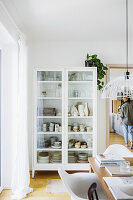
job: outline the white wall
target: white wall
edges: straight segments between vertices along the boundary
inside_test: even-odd
[[[114,42],[92,42],[87,42],[78,41],[80,42],[75,42],[69,41],[65,42],[58,41],[60,42],[53,42],[31,43],[27,46],[29,46],[28,54],[29,64],[28,62],[29,70],[29,93],[28,91],[29,99],[28,107],[29,121],[29,141],[30,163],[30,167],[31,165],[31,161],[32,155],[31,157],[32,143],[32,129],[33,125],[32,122],[32,118],[33,110],[31,102],[33,102],[33,68],[40,66],[53,67],[53,66],[68,67],[82,67],[84,66],[84,62],[86,55],[87,52],[91,54],[95,53],[99,55],[100,59],[105,63],[103,64],[120,64],[125,63],[125,46],[122,40],[121,44],[119,41],[118,43]],[[105,150],[106,146],[106,109],[105,100],[101,99],[101,95],[102,94],[98,93],[98,152],[102,152]],[[129,62],[133,62],[133,60]]]

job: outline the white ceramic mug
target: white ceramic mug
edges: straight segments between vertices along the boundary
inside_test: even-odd
[[[59,132],[62,132],[62,126],[59,126]]]
[[[92,127],[88,126],[86,128],[87,132],[88,132],[92,131]]]
[[[59,130],[59,124],[55,124],[55,132],[58,132]]]

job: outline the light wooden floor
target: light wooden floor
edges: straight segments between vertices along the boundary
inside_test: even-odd
[[[59,179],[59,176],[57,172],[36,172],[35,178],[33,179],[31,179],[30,187],[33,188],[34,192],[28,195],[29,196],[25,199],[28,200],[59,200],[70,200],[70,196],[66,193],[46,193],[45,191],[47,180],[48,179]],[[11,190],[5,190],[1,193],[0,198],[0,200],[10,200],[11,198],[12,193]]]
[[[112,144],[118,144],[125,145],[125,142],[123,137],[118,134],[114,133],[110,133],[109,142],[110,146]],[[129,141],[129,145],[128,149],[130,150],[133,152],[133,148],[132,150],[130,148],[130,143]]]

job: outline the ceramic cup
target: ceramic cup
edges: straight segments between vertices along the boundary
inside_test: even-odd
[[[59,132],[62,132],[62,126],[59,126]]]
[[[58,147],[61,146],[61,141],[56,141],[55,143],[54,141],[54,146]]]
[[[130,162],[128,161],[124,161],[120,163],[120,172],[130,172]]]
[[[54,131],[54,126],[49,126],[49,131],[52,132]]]
[[[46,132],[47,130],[47,128],[45,127],[43,127],[43,132]]]
[[[71,142],[69,142],[68,145],[69,148],[72,148],[73,147],[73,143]]]
[[[75,144],[75,148],[80,148],[80,145],[79,144]]]
[[[58,132],[59,130],[59,124],[55,124],[55,132]]]
[[[78,127],[73,127],[73,131],[76,132],[78,131]]]
[[[72,126],[68,125],[68,132],[71,132],[71,127]]]
[[[79,127],[80,131],[83,132],[84,132],[84,125],[81,124]]]
[[[51,128],[53,125],[54,127],[54,123],[50,123]]]
[[[81,145],[82,150],[83,149],[87,148],[87,145]]]
[[[46,128],[47,126],[47,124],[43,124],[43,127]]]
[[[88,126],[86,128],[87,132],[88,132],[92,131],[92,127]]]

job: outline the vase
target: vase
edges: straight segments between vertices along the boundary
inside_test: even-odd
[[[71,111],[71,115],[74,116],[78,116],[78,112],[77,108],[73,105],[72,104]]]
[[[90,67],[89,62],[89,60],[85,60],[85,67]]]
[[[79,116],[80,115],[82,118],[84,115],[84,105],[78,105]]]
[[[88,116],[89,115],[88,108],[88,103],[86,101],[84,108],[84,112],[85,116]]]

